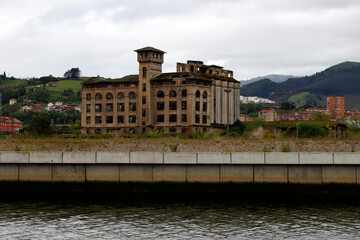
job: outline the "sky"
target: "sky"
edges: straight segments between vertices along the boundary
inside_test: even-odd
[[[360,0],[354,0],[209,0],[135,0],[129,1],[111,0],[0,0],[0,73],[6,71],[7,75],[24,78],[46,76],[51,75],[60,77],[69,69],[79,66],[83,76],[98,76],[115,78],[138,73],[135,49],[150,46],[166,51],[163,72],[175,72],[176,62],[185,62],[189,60],[200,60],[207,64],[215,64],[234,71],[234,77],[240,81],[269,74],[286,74],[298,76],[312,75],[333,65],[346,61],[360,61]]]

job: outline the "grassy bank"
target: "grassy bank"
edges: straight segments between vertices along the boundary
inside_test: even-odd
[[[12,136],[8,141],[6,138],[0,139],[0,150],[3,151],[107,151],[114,152],[143,151],[170,152],[174,151],[183,152],[291,152],[355,152],[360,151],[360,144],[358,140],[354,140],[346,139],[342,140],[330,139],[275,139],[247,140],[240,138],[233,138],[227,139],[224,137],[218,137],[203,139],[183,139],[176,137],[144,138],[132,138],[118,137],[106,138],[106,137],[95,139],[85,138],[81,139],[75,138],[51,137],[47,138],[19,137]]]

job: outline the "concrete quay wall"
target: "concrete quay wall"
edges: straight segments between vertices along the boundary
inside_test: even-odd
[[[264,153],[258,152],[250,153],[246,152],[222,153],[183,153],[177,152],[173,153],[151,152],[0,152],[0,182],[76,182],[80,183],[95,182],[111,182],[115,183],[128,182],[141,182],[152,183],[163,182],[186,183],[274,183],[297,184],[360,184],[360,153],[284,153],[276,152]]]

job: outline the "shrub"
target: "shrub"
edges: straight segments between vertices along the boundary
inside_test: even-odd
[[[173,144],[169,144],[169,146],[171,150],[171,152],[177,152],[177,149],[179,145],[179,143],[175,143]]]
[[[281,151],[282,152],[291,152],[291,148],[289,144],[284,144],[283,146],[282,144]]]
[[[300,123],[298,126],[298,137],[301,138],[307,138],[318,137],[322,137],[326,136],[326,132],[325,130],[320,124],[308,122],[303,122],[305,123]]]
[[[52,128],[50,124],[50,121],[44,116],[39,114],[34,117],[33,118],[30,122],[29,127],[29,131],[31,135],[40,135],[47,136],[52,134]]]

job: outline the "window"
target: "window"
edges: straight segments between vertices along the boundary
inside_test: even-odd
[[[194,66],[191,66],[190,69],[191,72],[194,72]]]
[[[187,115],[186,114],[182,114],[181,118],[181,122],[187,122]]]
[[[170,101],[169,104],[169,110],[177,110],[177,102],[175,101]]]
[[[182,97],[187,97],[187,90],[182,90]]]
[[[101,124],[102,122],[102,117],[100,116],[95,116],[95,123],[97,124]]]
[[[134,115],[130,115],[129,118],[129,123],[136,123],[136,116]]]
[[[173,115],[169,115],[169,122],[177,122],[177,115],[175,114],[171,114]]]
[[[112,100],[113,99],[113,95],[111,93],[107,93],[106,98],[108,100]]]
[[[130,100],[132,100],[136,99],[136,96],[134,92],[130,92],[129,97]]]
[[[209,70],[209,74],[212,74],[212,70]]]
[[[207,92],[205,90],[203,93],[203,98],[206,99],[207,97]]]
[[[102,112],[102,104],[95,104],[95,112]]]
[[[146,132],[146,128],[142,128],[142,133],[144,134]],[[144,123],[143,125],[145,125]]]
[[[91,112],[91,104],[87,104],[86,107],[86,112]]]
[[[146,97],[144,95],[142,98],[142,104],[146,104]]]
[[[200,111],[200,102],[198,101],[196,101],[195,111],[196,109],[196,111]]]
[[[96,129],[95,132],[95,134],[101,134],[101,129]]]
[[[102,99],[102,95],[99,93],[98,92],[95,96],[96,101],[97,100],[101,100]]]
[[[129,131],[130,134],[135,134],[136,132],[137,131],[133,128],[130,128]]]
[[[164,102],[157,102],[157,110],[164,110]]]
[[[143,66],[142,71],[143,78],[146,78],[146,67],[144,67]]]
[[[118,111],[120,112],[124,112],[124,110],[125,104],[123,103],[118,103]]]
[[[86,94],[86,100],[91,100],[91,94]]]
[[[171,90],[169,94],[170,99],[171,98],[176,97],[176,91],[172,90]]]
[[[203,111],[206,112],[207,110],[207,102],[203,102]]]
[[[203,119],[202,120],[203,124],[206,124],[207,122],[207,115],[203,115]]]
[[[164,122],[164,115],[157,115],[157,122]]]
[[[182,133],[185,133],[187,130],[186,126],[185,128],[184,126],[181,130]]]
[[[142,111],[142,117],[146,117],[146,110],[144,108]]]
[[[196,114],[195,117],[195,123],[200,123],[200,115]]]
[[[106,112],[113,112],[113,104],[112,103],[110,104],[106,104]]]
[[[125,96],[123,92],[119,92],[117,96],[118,99],[121,100],[125,99]]]
[[[200,96],[200,91],[198,89],[196,92],[196,98],[199,98]]]
[[[124,123],[124,116],[120,115],[122,116],[118,116],[117,119],[117,123]]]
[[[164,98],[164,92],[162,91],[158,91],[157,93],[157,97],[160,98]]]
[[[182,101],[182,110],[186,110],[187,108],[187,102],[186,101]]]
[[[136,103],[132,102],[133,103],[129,103],[129,111],[136,111]]]
[[[113,123],[113,116],[106,116],[106,123]]]
[[[91,118],[92,117],[88,116],[86,118],[86,124],[90,124],[91,122]]]
[[[146,83],[143,83],[142,87],[142,91],[145,92],[146,92]]]
[[[172,127],[170,129],[169,127],[169,132],[176,132],[176,128]]]

